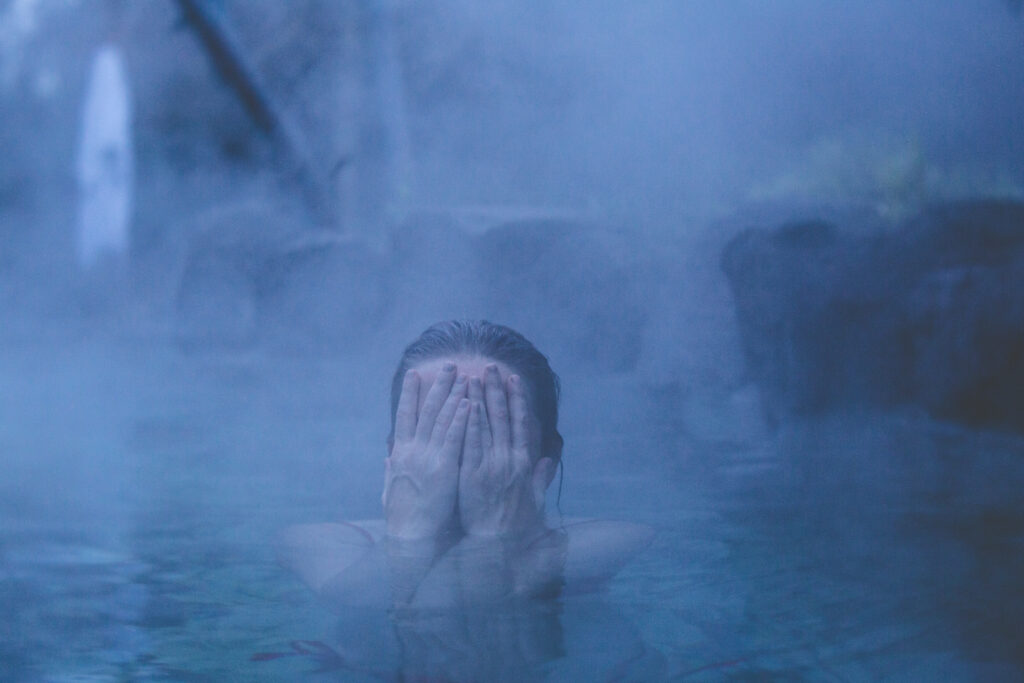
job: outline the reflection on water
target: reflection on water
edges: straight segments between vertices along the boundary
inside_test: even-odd
[[[341,614],[326,641],[291,641],[289,651],[256,654],[256,661],[270,661],[287,657],[305,657],[308,671],[333,672],[343,677],[362,676],[390,679],[519,681],[538,680],[600,680],[612,677],[630,680],[657,678],[665,673],[663,656],[645,646],[634,623],[603,598],[577,596],[555,601],[535,601],[473,609],[408,611],[389,615],[382,611],[354,610]]]
[[[0,484],[0,680],[290,680],[319,670],[316,680],[376,680],[421,674],[469,679],[564,680],[638,679],[713,680],[728,676],[777,680],[968,679],[1007,680],[1024,676],[1024,508],[1021,503],[1024,443],[1015,437],[966,431],[906,415],[843,415],[783,426],[775,436],[754,439],[715,424],[711,409],[698,439],[632,377],[565,378],[566,481],[561,507],[566,514],[626,519],[654,525],[659,537],[603,594],[487,611],[407,614],[332,612],[274,563],[268,539],[289,524],[374,516],[378,507],[387,364],[370,362],[358,373],[332,360],[188,357],[132,342],[75,342],[42,353],[35,342],[5,340],[1,355],[0,444],[9,473]]]

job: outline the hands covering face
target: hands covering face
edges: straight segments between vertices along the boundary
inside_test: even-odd
[[[384,509],[389,535],[402,538],[425,538],[437,535],[451,520],[457,506],[462,529],[469,535],[492,536],[520,533],[539,523],[552,460],[543,457],[534,465],[530,450],[536,436],[521,378],[512,374],[503,382],[495,364],[486,366],[483,379],[459,374],[454,363],[447,363],[439,372],[418,413],[419,395],[424,388],[416,370],[406,372],[396,415],[394,441],[386,465]]]

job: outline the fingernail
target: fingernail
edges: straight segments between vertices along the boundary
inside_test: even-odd
[[[456,380],[456,384],[461,386],[461,385],[465,384],[467,380],[467,376],[464,374],[459,374]]]
[[[455,370],[456,366],[453,362],[448,362],[444,364],[443,369],[444,372],[452,372]]]

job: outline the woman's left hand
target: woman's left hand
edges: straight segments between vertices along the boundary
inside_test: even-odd
[[[485,369],[484,381],[472,377],[469,388],[470,412],[459,476],[459,509],[462,526],[466,534],[480,536],[502,536],[527,532],[541,524],[548,469],[553,462],[541,457],[535,464],[531,455],[531,443],[537,443],[535,428],[531,419],[521,378],[513,374],[503,383],[496,365],[492,364]]]
[[[470,403],[464,398],[466,391],[466,375],[457,375],[457,367],[449,362],[435,379],[417,416],[420,379],[415,369],[406,373],[396,415],[394,435],[385,469],[385,487],[382,499],[388,535],[399,540],[435,539],[454,515],[457,497],[459,453],[464,441]]]

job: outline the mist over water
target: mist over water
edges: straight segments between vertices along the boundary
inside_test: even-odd
[[[14,0],[0,5],[0,601],[0,680],[292,680],[320,667],[339,680],[391,680],[404,662],[373,653],[374,637],[409,626],[336,616],[275,562],[272,539],[290,524],[379,518],[391,374],[404,346],[433,321],[479,317],[514,326],[546,353],[562,380],[563,477],[548,493],[548,513],[647,523],[658,536],[598,597],[566,598],[552,614],[514,615],[513,636],[546,645],[502,657],[524,679],[710,680],[730,676],[791,680],[1012,680],[1024,676],[1024,596],[1017,581],[1024,563],[1024,441],[1006,412],[917,399],[923,389],[987,376],[985,323],[1017,319],[1021,265],[1012,209],[1024,196],[1024,22],[1014,2],[562,2],[176,2]],[[878,304],[856,307],[860,290],[915,267],[907,348],[888,374],[913,378],[877,401],[863,361],[892,351],[850,335],[896,317]],[[112,45],[123,62],[131,110],[129,134],[84,160],[92,60]],[[997,202],[978,262],[932,261],[916,230],[941,222],[929,208],[960,200]],[[126,235],[87,200],[86,175],[131,209]],[[487,628],[460,614],[471,640],[439,642],[487,668]],[[204,15],[248,71],[232,76],[199,37]],[[85,213],[113,243],[85,265],[79,255]],[[928,354],[926,326],[947,332],[961,365]],[[738,244],[737,234],[795,224],[796,228]],[[819,319],[839,320],[834,337],[813,337]],[[406,665],[421,655],[406,632]],[[289,657],[251,662],[253,654],[284,652]]]

